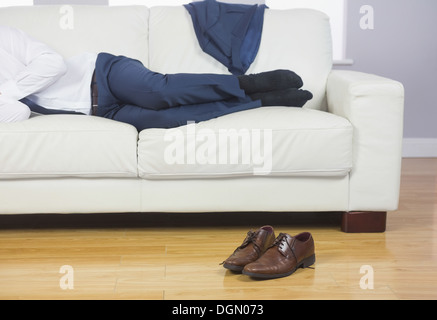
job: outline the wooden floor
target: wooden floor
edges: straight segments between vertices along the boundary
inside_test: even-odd
[[[0,216],[0,299],[191,299],[216,299],[220,300],[271,299],[279,300],[302,299],[437,299],[437,159],[405,159],[403,166],[401,201],[399,211],[389,213],[387,233],[381,234],[345,234],[340,231],[340,215],[331,213],[313,214],[195,214],[191,215],[161,214],[38,216]],[[249,229],[259,227],[265,224],[273,225],[277,233],[284,232],[294,234],[309,230],[315,238],[317,261],[314,269],[299,270],[288,278],[265,281],[258,281],[227,271],[219,264],[241,243]],[[70,266],[65,273],[60,273],[61,266]],[[74,285],[73,289],[62,290],[65,285]],[[363,286],[373,284],[373,289]]]

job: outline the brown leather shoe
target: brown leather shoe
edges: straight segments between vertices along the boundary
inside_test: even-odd
[[[313,239],[311,233],[305,232],[293,237],[282,232],[276,239],[274,243],[261,258],[254,262],[246,265],[243,271],[243,274],[256,278],[265,279],[271,279],[285,277],[291,275],[299,268],[307,268],[315,263],[315,248]]]
[[[273,227],[269,226],[265,226],[256,231],[249,231],[246,237],[241,246],[238,247],[230,257],[223,262],[224,268],[237,272],[241,272],[246,265],[256,260],[264,254],[267,249],[273,244],[275,240],[275,236]]]

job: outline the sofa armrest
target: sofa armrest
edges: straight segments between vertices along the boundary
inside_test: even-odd
[[[349,211],[386,211],[397,210],[399,203],[400,179],[401,174],[403,127],[404,101],[404,88],[402,84],[393,80],[369,74],[351,71],[334,70],[329,76],[327,87],[328,111],[337,115],[347,118],[352,124],[354,129],[353,156],[353,167],[350,177],[350,190]]]

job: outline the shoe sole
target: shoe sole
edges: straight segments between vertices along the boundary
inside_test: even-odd
[[[297,269],[301,268],[305,269],[311,266],[315,263],[315,255],[313,255],[301,261],[294,269],[289,272],[281,274],[263,274],[257,273],[245,272],[243,269],[243,274],[254,278],[261,279],[274,279],[286,277],[292,275]]]
[[[242,272],[244,268],[244,266],[237,266],[229,264],[224,264],[223,267],[231,271],[236,272]]]

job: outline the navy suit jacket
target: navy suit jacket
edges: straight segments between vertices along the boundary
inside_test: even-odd
[[[209,54],[226,66],[231,73],[235,75],[240,75],[245,74],[256,57],[260,45],[264,20],[264,12],[267,7],[264,5],[252,5],[234,4],[218,2],[214,0],[208,0],[204,1],[191,3],[185,6],[192,18],[194,28],[199,44],[203,51]]]

